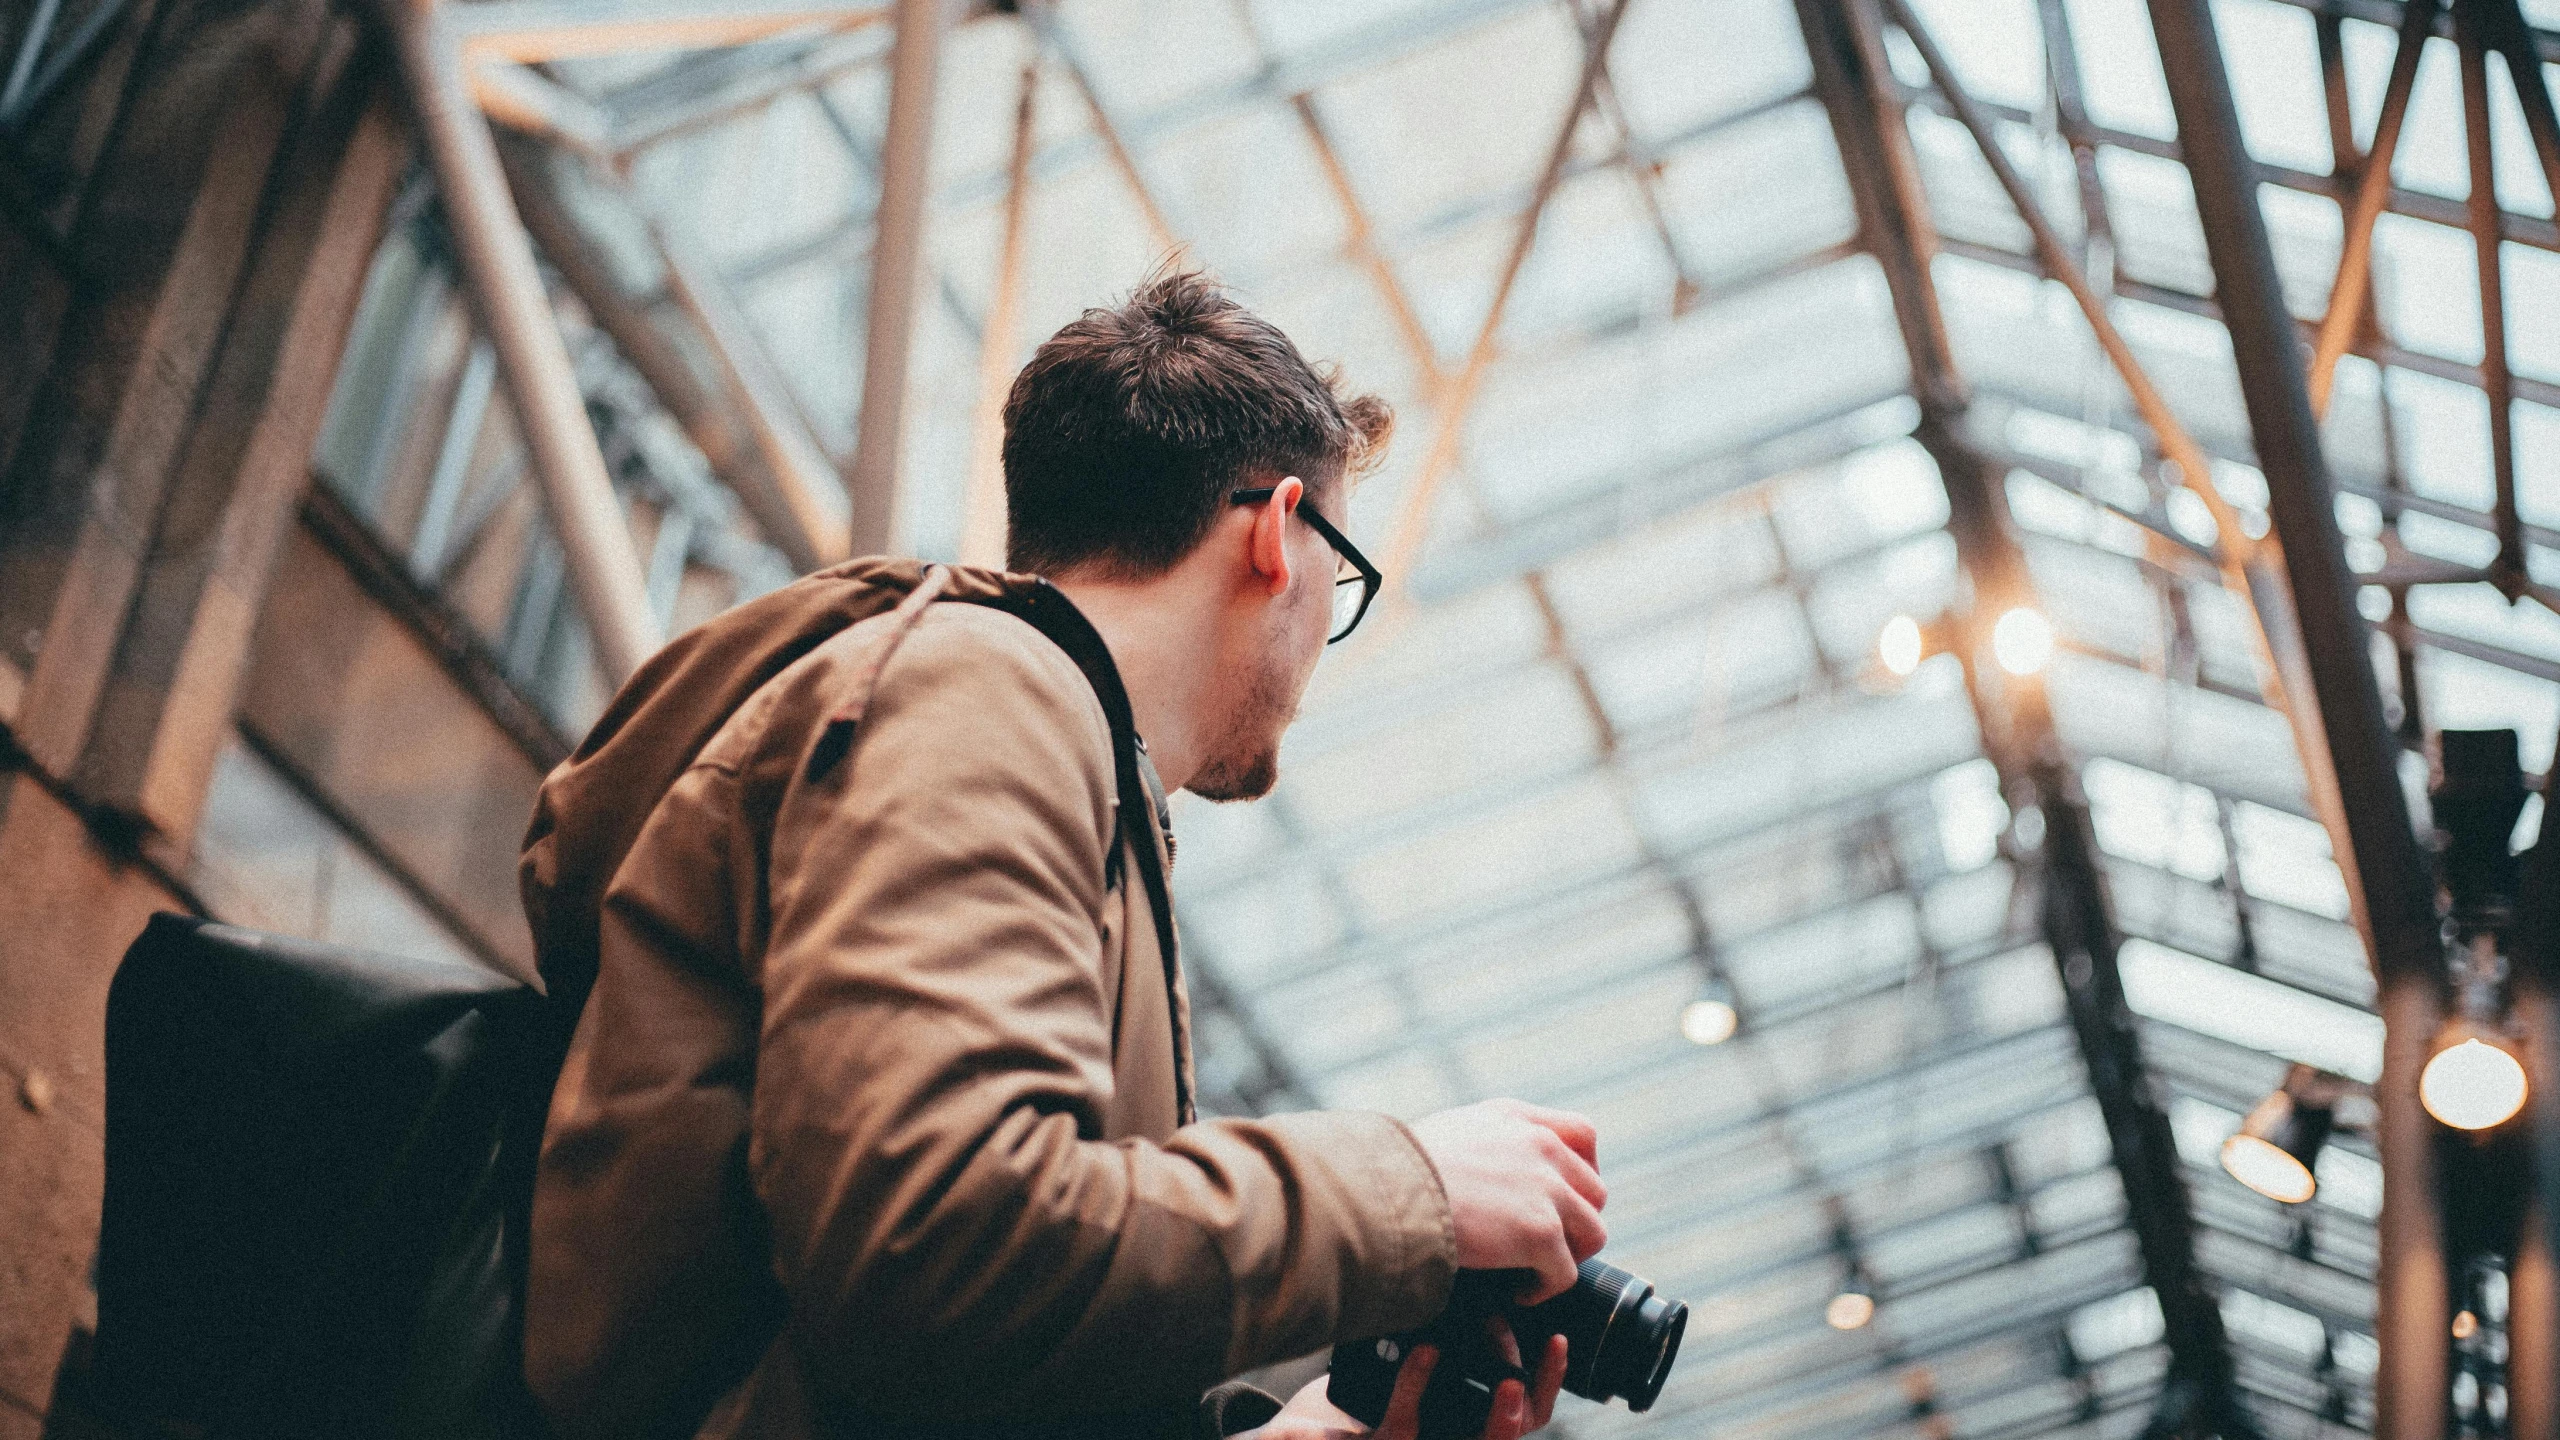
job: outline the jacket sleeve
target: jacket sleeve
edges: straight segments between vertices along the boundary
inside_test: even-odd
[[[1438,1178],[1404,1126],[1380,1114],[1323,1113],[1187,1126],[1164,1143],[1099,1138],[1112,1080],[1113,1014],[1103,957],[1104,861],[1116,804],[1101,708],[1069,659],[1011,617],[948,604],[917,628],[884,674],[846,760],[790,782],[776,816],[750,1167],[770,1218],[798,1364],[821,1403],[893,1417],[1045,1416],[1191,1406],[1203,1388],[1239,1368],[1423,1322],[1444,1302],[1455,1253]]]

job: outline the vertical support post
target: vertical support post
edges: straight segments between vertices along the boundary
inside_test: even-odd
[[[2474,240],[2484,349],[2480,375],[2488,406],[2498,552],[2490,567],[2490,578],[2511,600],[2522,594],[2527,580],[2522,524],[2517,502],[2513,424],[2513,381],[2506,338],[2502,256],[2503,218],[2497,195],[2483,21],[2476,4],[2458,0],[2453,11],[2459,57],[2469,169],[2467,217]]]
[[[2560,1191],[2560,1065],[2560,1036],[2551,985],[2548,946],[2525,941],[2510,958],[2513,968],[2511,1022],[2521,1039],[2529,1085],[2525,1117],[2531,1198],[2522,1217],[2516,1251],[2509,1265],[2508,1356],[2509,1434],[2519,1440],[2560,1440],[2560,1277],[2554,1274],[2555,1239],[2560,1237],[2552,1206]],[[2547,885],[2541,907],[2520,896],[2519,928],[2539,922],[2547,927],[2553,917]]]
[[[1009,391],[1019,309],[1034,129],[1038,66],[1035,59],[1022,65],[997,273],[981,339],[978,398],[959,552],[961,563],[1001,568],[1006,560],[1007,514],[1002,458],[1003,412]]]
[[[2373,139],[2347,214],[2339,267],[2319,331],[2308,380],[2311,405],[2315,415],[2325,413],[2336,365],[2349,349],[2370,294],[2371,255],[2375,228],[2391,188],[2391,170],[2423,47],[2432,31],[2439,0],[2406,0],[2399,42]]]
[[[2033,603],[2033,583],[2008,515],[1999,469],[1964,434],[1969,391],[1953,357],[1928,264],[1936,239],[1870,0],[1796,0],[1818,91],[1830,116],[1866,245],[1885,273],[1913,372],[1912,389],[1923,411],[1916,437],[1936,462],[1950,505],[1949,527],[1972,592],[1958,649],[1984,745],[2014,810],[2036,809],[2044,821],[2041,840],[2019,846],[2040,882],[2040,924],[2063,982],[2067,1012],[2122,1178],[2145,1277],[2159,1299],[2171,1355],[2170,1376],[2148,1434],[2244,1437],[2255,1433],[2238,1401],[2220,1311],[2197,1262],[2190,1202],[2168,1118],[2151,1084],[2117,965],[2121,936],[2099,864],[2092,826],[2039,681],[1986,674],[1974,661],[1993,619],[2013,606]]]
[[[888,120],[883,141],[880,200],[869,293],[863,384],[856,447],[846,479],[851,519],[849,553],[860,557],[884,552],[892,544],[903,443],[903,419],[920,269],[943,6],[942,0],[897,0]]]
[[[380,0],[379,11],[390,33],[436,178],[456,252],[501,368],[581,609],[593,635],[595,656],[609,684],[618,688],[662,641],[641,567],[540,278],[530,243],[509,194],[494,139],[471,98],[459,49],[435,0]]]
[[[269,572],[311,476],[310,456],[364,283],[412,145],[379,51],[361,45],[319,101],[302,114],[282,153],[270,216],[256,237],[235,314],[196,408],[122,633],[74,784],[88,798],[139,820],[162,856],[174,865],[188,852],[235,706]]]
[[[2388,727],[2371,664],[2370,635],[2354,604],[2356,580],[2345,561],[2328,475],[2291,318],[2285,308],[2256,191],[2259,174],[2246,152],[2208,0],[2148,0],[2154,28],[2247,408],[2296,605],[2304,649],[2353,845],[2340,862],[2358,874],[2386,1029],[2384,1073],[2376,1089],[2385,1177],[2377,1324],[2382,1353],[2377,1389],[2377,1435],[2393,1440],[2433,1440],[2444,1433],[2448,1372],[2448,1287],[2429,1121],[2418,1102],[2415,1083],[2441,1014],[2442,950],[2433,895],[2397,770],[2398,746]]]

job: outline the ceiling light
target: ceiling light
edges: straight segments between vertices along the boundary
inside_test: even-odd
[[[1683,1008],[1680,1019],[1680,1026],[1683,1037],[1700,1046],[1713,1046],[1730,1039],[1738,1027],[1738,1014],[1729,1003],[1717,1000],[1702,999],[1692,1001]]]
[[[2296,1065],[2279,1087],[2252,1109],[2239,1131],[2225,1141],[2219,1154],[2222,1165],[2235,1179],[2263,1196],[2287,1204],[2303,1204],[2317,1193],[2316,1160],[2333,1126],[2337,1083],[2306,1066]]]
[[[1872,1321],[1877,1305],[1862,1279],[1853,1278],[1845,1288],[1831,1298],[1825,1307],[1824,1318],[1831,1327],[1844,1332],[1858,1330]]]
[[[2054,636],[2050,622],[2036,608],[2020,606],[2003,613],[1993,627],[1993,653],[2001,667],[2013,675],[2029,676],[2043,670],[2053,652]]]
[[[1719,976],[1710,978],[1701,988],[1698,996],[1684,1005],[1679,1018],[1680,1030],[1684,1038],[1699,1046],[1714,1046],[1730,1039],[1738,1031],[1740,1016],[1732,986]]]
[[[1925,656],[1925,639],[1920,623],[1909,615],[1896,615],[1883,627],[1878,644],[1878,655],[1885,668],[1895,676],[1906,677],[1914,673]]]
[[[2425,1109],[2440,1122],[2455,1129],[2478,1131],[2499,1125],[2521,1110],[2529,1089],[2522,1063],[2478,1021],[2458,1016],[2439,1038],[2439,1048],[2423,1069],[2418,1090]]]

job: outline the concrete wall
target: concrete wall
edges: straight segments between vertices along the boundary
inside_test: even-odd
[[[410,148],[382,66],[352,22],[316,0],[133,0],[91,55],[32,113],[0,182],[0,452],[0,1022],[0,1440],[43,1434],[59,1376],[95,1317],[89,1282],[101,1183],[103,1003],[116,959],[153,909],[188,908],[188,849],[216,757],[227,740],[267,582],[307,487],[311,446],[361,281]],[[14,7],[1,39],[14,52],[31,7]],[[66,31],[90,6],[62,6]]]

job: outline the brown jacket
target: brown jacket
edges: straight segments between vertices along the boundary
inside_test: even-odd
[[[1455,1254],[1445,1198],[1409,1132],[1387,1117],[1337,1112],[1188,1124],[1187,1006],[1139,862],[1170,863],[1158,816],[1122,816],[1106,697],[1126,714],[1100,642],[1054,588],[993,572],[922,567],[867,560],[799,582],[679,639],[635,677],[579,752],[547,781],[525,855],[525,891],[548,982],[569,1003],[593,979],[551,1107],[535,1193],[526,1324],[527,1377],[561,1436],[874,1435],[945,1425],[967,1434],[1180,1433],[1202,1389],[1238,1369],[1425,1320],[1444,1300]],[[1094,679],[1024,615],[1039,604],[1105,656]]]

